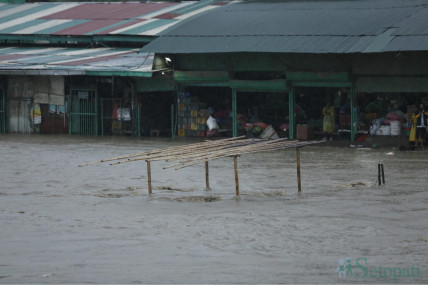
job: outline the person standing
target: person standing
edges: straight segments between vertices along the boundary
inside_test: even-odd
[[[416,112],[415,116],[416,124],[416,129],[415,146],[418,147],[419,140],[419,138],[421,143],[421,147],[424,147],[424,141],[426,134],[426,129],[428,125],[428,112],[425,111],[424,106],[423,104],[420,104],[419,108]]]
[[[330,104],[332,103],[328,101],[326,105],[323,109],[323,132],[325,136],[323,138],[328,139],[327,135],[328,137],[329,135],[329,139],[332,140],[332,135],[334,131],[335,124],[334,123],[334,118],[335,114],[334,107]]]

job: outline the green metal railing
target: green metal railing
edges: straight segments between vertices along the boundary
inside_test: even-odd
[[[0,87],[0,133],[6,133],[6,101],[4,89]]]
[[[98,98],[97,91],[93,88],[78,88],[74,89],[70,89],[70,92],[68,100],[69,106],[69,112],[70,116],[69,121],[69,134],[88,135],[98,135]]]

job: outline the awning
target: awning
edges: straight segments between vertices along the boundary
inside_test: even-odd
[[[6,48],[0,48],[0,74],[5,75],[49,75],[68,76],[79,75],[112,76],[147,77],[152,77],[153,53],[140,53],[139,49],[111,48],[30,48],[8,47]]]

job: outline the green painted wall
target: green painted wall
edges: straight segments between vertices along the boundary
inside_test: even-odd
[[[136,87],[136,91],[139,92],[147,92],[166,91],[173,91],[174,89],[174,85],[172,79],[170,78],[164,77],[166,78],[137,78],[135,79]]]
[[[295,82],[295,86],[344,87],[350,86],[350,81],[356,79],[356,92],[422,92],[428,90],[428,52],[396,52],[392,53],[372,54],[326,54],[322,55],[314,54],[294,54],[260,53],[198,54],[175,55],[175,69],[183,71],[220,71],[229,72],[230,79],[234,79],[235,74],[241,72],[277,72],[287,74],[286,79]]]

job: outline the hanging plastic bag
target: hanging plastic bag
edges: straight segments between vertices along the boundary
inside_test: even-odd
[[[211,116],[208,117],[210,118],[208,118],[206,123],[210,131],[214,129],[218,129],[219,127],[216,120]]]

